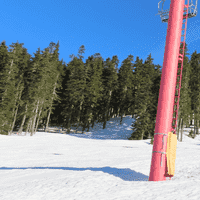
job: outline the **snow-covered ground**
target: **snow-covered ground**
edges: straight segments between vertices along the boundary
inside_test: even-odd
[[[152,182],[148,181],[153,146],[149,144],[150,139],[140,141],[126,140],[132,133],[131,124],[133,120],[130,116],[126,116],[123,120],[122,125],[120,125],[120,118],[114,118],[109,121],[105,130],[102,129],[102,124],[97,125],[92,129],[84,134],[62,134],[38,132],[31,137],[29,133],[27,136],[18,136],[17,134],[10,136],[0,135],[0,200],[103,200],[157,200],[166,199],[173,200],[200,199],[200,135],[193,139],[187,137],[189,128],[184,128],[183,142],[178,142],[177,147],[175,176],[170,180],[158,182]]]

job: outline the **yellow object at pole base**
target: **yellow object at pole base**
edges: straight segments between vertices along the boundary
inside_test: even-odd
[[[166,154],[167,160],[168,174],[170,175],[174,175],[175,171],[175,162],[176,156],[177,140],[177,135],[172,133],[173,132],[170,132],[168,133],[167,146]]]

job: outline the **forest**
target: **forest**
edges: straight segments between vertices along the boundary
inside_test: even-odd
[[[13,43],[7,47],[4,40],[0,46],[0,134],[9,135],[16,129],[20,135],[23,132],[30,132],[32,136],[40,127],[44,127],[46,132],[50,126],[59,126],[69,134],[71,125],[78,127],[82,127],[82,134],[95,124],[102,121],[104,129],[106,126],[106,122],[115,117],[121,117],[121,121],[125,115],[131,115],[135,120],[132,125],[133,131],[129,140],[136,140],[151,139],[151,144],[153,141],[158,101],[162,69],[160,65],[154,65],[152,57],[150,53],[145,61],[144,61],[137,56],[134,63],[134,55],[129,55],[122,63],[118,70],[119,61],[117,55],[104,61],[99,52],[89,56],[84,63],[83,60],[86,46],[82,45],[78,50],[78,55],[70,55],[71,61],[66,64],[63,59],[59,61],[59,40],[57,43],[51,42],[47,48],[43,51],[38,48],[33,58],[28,52],[23,43]],[[191,56],[191,60],[187,56],[188,55],[187,43],[185,47],[179,107],[177,133],[178,140],[182,142],[182,136],[183,128],[191,126],[194,119],[194,131],[192,131],[193,139],[198,133],[200,114],[200,62],[200,55],[195,51]]]

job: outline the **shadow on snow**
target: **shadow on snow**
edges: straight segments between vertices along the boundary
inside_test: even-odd
[[[93,171],[101,171],[105,173],[107,173],[116,177],[120,178],[125,181],[148,181],[148,179],[149,177],[143,174],[127,168],[121,169],[109,167],[91,168],[83,168],[65,167],[21,167],[17,168],[11,167],[1,167],[0,170],[8,170],[21,169],[25,170],[26,169],[50,169],[65,170],[82,171],[90,170]]]

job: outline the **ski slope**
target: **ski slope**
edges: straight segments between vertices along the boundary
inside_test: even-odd
[[[132,133],[131,126],[133,119],[129,116],[125,116],[120,126],[120,118],[112,118],[107,124],[106,129],[102,130],[103,124],[96,124],[94,128],[84,134],[65,134],[38,132],[34,135],[18,136],[17,134],[9,136],[0,135],[0,199],[4,200],[110,200],[156,200],[167,199],[171,200],[196,199],[200,199],[200,194],[199,190],[200,182],[200,135],[194,139],[187,137],[189,128],[184,128],[183,142],[178,142],[177,147],[175,176],[170,180],[158,182],[148,182],[153,146],[149,144],[151,139],[140,141],[126,140]]]

